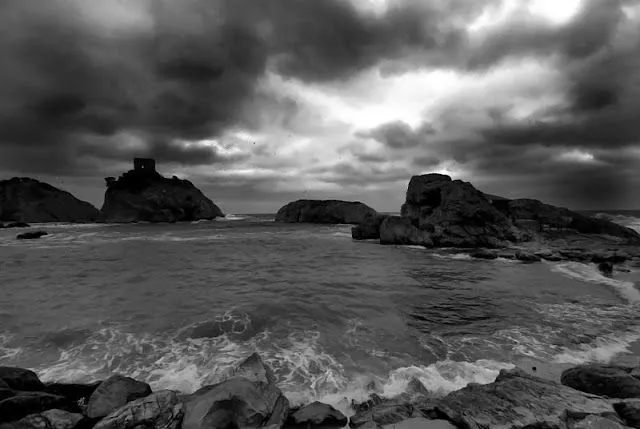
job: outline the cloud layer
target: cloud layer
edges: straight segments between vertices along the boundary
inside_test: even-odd
[[[373,8],[368,0],[275,0],[103,1],[98,4],[77,0],[6,0],[0,4],[0,23],[6,36],[0,40],[0,80],[0,173],[63,178],[77,189],[81,180],[96,180],[96,187],[83,189],[81,196],[99,202],[102,174],[117,174],[133,156],[154,156],[167,170],[199,180],[214,199],[227,201],[233,211],[273,211],[282,203],[299,195],[361,198],[384,211],[396,208],[409,176],[425,171],[448,171],[498,194],[529,195],[576,207],[634,206],[634,190],[640,183],[640,121],[636,120],[640,105],[640,7],[636,0],[585,0],[570,21],[557,23],[531,13],[529,0],[386,1]]]

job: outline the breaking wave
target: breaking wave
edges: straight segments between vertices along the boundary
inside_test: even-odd
[[[613,279],[605,276],[599,271],[595,265],[591,265],[575,262],[568,262],[555,265],[551,268],[554,271],[569,277],[586,282],[606,285],[616,290],[618,294],[631,303],[636,303],[640,302],[640,291],[637,290],[632,282]]]

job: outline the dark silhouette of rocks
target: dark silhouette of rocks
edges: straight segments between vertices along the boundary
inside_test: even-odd
[[[275,220],[279,222],[296,223],[342,224],[360,224],[376,217],[377,213],[374,209],[360,202],[356,202],[335,200],[299,200],[289,203],[278,210]]]
[[[98,219],[98,210],[89,203],[78,199],[68,192],[31,178],[16,178],[0,181],[0,219],[4,222],[11,221],[21,223],[30,222],[34,223],[53,222],[90,222]]]
[[[376,218],[368,218],[352,229],[353,239],[379,238],[382,244],[399,244],[422,245],[426,247],[489,248],[507,247],[517,243],[527,243],[533,239],[557,243],[568,247],[576,240],[584,240],[572,250],[576,258],[583,257],[587,260],[600,257],[603,251],[599,248],[576,253],[576,249],[591,245],[598,240],[615,239],[617,244],[640,244],[640,235],[633,230],[603,219],[592,218],[563,208],[551,206],[532,199],[520,199],[512,200],[483,193],[467,182],[452,179],[448,176],[437,173],[411,177],[406,195],[406,200],[401,209],[401,217],[387,217],[378,224]],[[559,260],[563,257],[575,259],[558,251],[543,249],[528,251],[522,249],[513,257],[526,262],[533,262],[542,259]],[[618,263],[624,260],[623,251],[601,257],[612,263]],[[594,259],[593,262],[601,262],[605,260]],[[477,253],[474,257],[484,257]],[[380,229],[375,232],[376,224]]]
[[[45,231],[31,231],[29,232],[28,232],[17,235],[16,239],[20,240],[31,239],[37,239],[49,234]]]
[[[218,207],[188,180],[183,180],[176,177],[166,178],[159,174],[155,169],[155,164],[154,160],[136,158],[134,162],[135,168],[123,174],[117,179],[109,177],[105,179],[107,188],[100,218],[103,222],[119,223],[136,222],[141,221],[158,222],[193,221],[203,219],[212,219],[225,216]]]

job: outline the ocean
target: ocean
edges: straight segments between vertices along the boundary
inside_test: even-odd
[[[295,405],[319,399],[346,411],[351,400],[363,400],[373,391],[388,396],[402,393],[411,379],[417,378],[431,391],[440,396],[471,382],[490,383],[502,369],[518,366],[554,378],[566,367],[589,361],[637,362],[640,336],[640,266],[627,265],[628,272],[616,271],[612,278],[601,275],[593,265],[570,262],[524,264],[507,260],[474,260],[446,249],[431,250],[408,246],[383,246],[371,241],[353,242],[349,225],[278,224],[271,215],[230,216],[226,219],[173,224],[41,224],[50,234],[38,240],[14,240],[18,230],[0,230],[0,364],[33,368],[44,381],[88,382],[119,373],[149,382],[154,389],[168,388],[189,392],[222,379],[236,362],[256,350],[274,370],[281,388]],[[640,226],[639,212],[598,214],[632,226]]]

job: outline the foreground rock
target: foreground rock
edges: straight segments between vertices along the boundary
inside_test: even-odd
[[[14,396],[9,397],[0,401],[0,423],[11,422],[18,420],[33,414],[37,414],[49,410],[56,409],[73,413],[80,413],[81,411],[77,404],[61,396],[48,394],[41,392],[17,392]]]
[[[98,386],[90,397],[88,404],[86,413],[88,417],[93,418],[104,417],[131,401],[148,396],[152,393],[150,386],[146,383],[135,380],[132,378],[119,375],[113,375]]]
[[[503,370],[494,383],[487,385],[472,384],[448,395],[434,404],[429,404],[421,410],[426,414],[434,415],[447,420],[459,427],[472,429],[491,428],[519,429],[530,428],[566,428],[568,416],[574,416],[575,424],[579,423],[590,415],[609,418],[612,422],[620,422],[610,402],[597,396],[586,394],[554,382],[537,378],[527,374],[523,371],[517,369],[509,371]]]
[[[145,169],[140,168],[127,172],[117,179],[107,177],[107,189],[104,202],[100,214],[100,220],[113,223],[123,223],[143,221],[152,222],[162,222],[193,221],[203,219],[212,219],[225,216],[218,207],[188,180],[182,180],[174,176],[170,179],[162,176],[153,169]]]
[[[640,399],[633,400],[629,400],[620,402],[614,404],[614,408],[618,414],[627,425],[634,428],[640,428]]]
[[[166,390],[154,393],[146,397],[135,400],[118,409],[110,414],[95,425],[94,429],[132,429],[139,426],[161,429],[173,429],[180,428],[183,419],[184,407],[180,401],[176,392]]]
[[[612,398],[640,398],[640,368],[608,365],[593,365],[584,365],[568,369],[563,372],[561,378],[561,383],[579,391]]]
[[[68,192],[31,178],[12,178],[12,179],[0,181],[0,220],[4,221],[25,222],[88,222],[97,220],[99,214],[97,209],[87,202],[78,199]]]
[[[52,409],[38,414],[33,414],[6,426],[6,429],[74,429],[84,418],[83,414],[76,413],[72,413],[65,411],[56,409]]]
[[[275,425],[280,428],[285,422],[289,408],[289,403],[275,383],[272,371],[262,361],[257,355],[252,355],[233,371],[231,378],[212,386],[206,386],[185,398],[185,410],[182,429],[237,428],[254,428]]]
[[[381,426],[395,424],[414,417],[422,417],[422,413],[415,409],[413,405],[405,401],[399,400],[381,400],[375,396],[369,401],[356,407],[356,414],[350,418],[349,425],[353,428],[360,428],[364,429],[373,426]]]
[[[293,202],[289,203],[278,210],[275,220],[279,222],[294,223],[346,224],[361,224],[377,217],[377,212],[370,207],[360,202],[355,202],[335,200],[298,200]]]
[[[28,232],[17,235],[16,239],[20,240],[29,239],[37,239],[47,235],[49,234],[45,231],[32,231]]]
[[[298,426],[306,428],[318,427],[331,428],[340,428],[345,426],[348,421],[347,417],[339,411],[329,405],[317,401],[302,407],[290,415],[288,425],[294,426]]]
[[[25,369],[13,367],[0,367],[0,381],[4,383],[10,389],[22,391],[41,391],[45,389],[44,384],[39,379],[35,372]]]
[[[98,381],[90,384],[64,383],[50,383],[44,386],[44,392],[65,397],[75,402],[89,403],[88,402],[91,396],[102,382]]]

